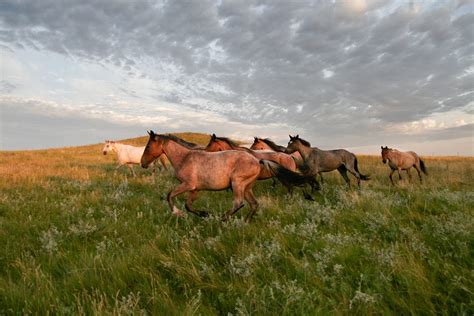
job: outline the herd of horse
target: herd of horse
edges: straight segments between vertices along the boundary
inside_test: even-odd
[[[175,176],[181,183],[168,193],[167,200],[170,209],[174,215],[181,216],[186,214],[175,205],[174,200],[177,196],[189,192],[185,205],[187,211],[201,217],[207,217],[209,212],[193,209],[193,203],[201,190],[214,191],[231,189],[233,194],[232,208],[223,215],[222,220],[226,220],[244,206],[244,199],[251,209],[246,218],[247,222],[252,219],[258,207],[258,203],[252,190],[257,180],[277,178],[287,189],[291,195],[294,187],[310,187],[312,192],[321,188],[316,176],[323,182],[322,173],[337,170],[350,188],[348,172],[355,177],[359,188],[362,180],[370,180],[370,176],[359,173],[357,156],[345,149],[327,150],[319,149],[297,135],[291,137],[287,147],[278,145],[269,139],[255,138],[250,148],[244,147],[225,137],[218,137],[213,133],[208,144],[204,147],[169,134],[158,134],[150,130],[147,146],[137,147],[106,140],[103,150],[104,156],[109,152],[116,152],[118,159],[118,167],[128,166],[135,177],[133,165],[140,164],[144,169],[153,165],[153,173],[156,165],[161,164],[162,168],[167,168],[167,159],[175,171]],[[392,174],[397,171],[401,180],[401,171],[405,170],[411,180],[410,168],[414,167],[418,173],[419,178],[422,183],[421,172],[427,174],[424,162],[413,151],[403,152],[382,145],[382,162],[388,164],[391,170],[389,177],[393,185]],[[313,198],[303,190],[306,199]]]

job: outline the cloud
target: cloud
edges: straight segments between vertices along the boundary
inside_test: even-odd
[[[80,91],[75,98],[88,94],[97,96],[102,90],[136,104],[136,108],[114,107],[116,99],[103,98],[104,106],[126,121],[135,115],[141,122],[152,110],[151,103],[174,105],[182,118],[174,117],[177,121],[184,121],[191,117],[209,117],[256,131],[273,123],[312,137],[324,144],[354,142],[362,144],[373,141],[372,135],[385,133],[386,125],[419,128],[411,122],[428,122],[433,115],[455,112],[462,116],[473,116],[465,107],[472,99],[472,94],[463,94],[473,89],[472,52],[474,48],[474,15],[467,2],[393,2],[362,0],[354,1],[245,1],[184,1],[114,1],[110,2],[45,0],[35,2],[7,0],[0,3],[0,42],[12,51],[46,52],[63,56],[73,64],[100,64],[109,75],[102,78],[75,78],[67,83],[69,91]],[[189,129],[203,129],[213,127],[212,122],[193,120]],[[121,73],[116,81],[110,78],[116,69]],[[272,135],[286,135],[281,133],[272,131]]]

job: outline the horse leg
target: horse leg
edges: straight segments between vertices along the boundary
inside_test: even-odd
[[[273,180],[272,185],[273,188],[275,188],[277,184],[277,182],[274,176],[272,179]]]
[[[246,201],[249,203],[250,209],[245,221],[250,222],[255,214],[258,207],[258,203],[253,193],[252,186],[253,188],[253,184],[249,185],[248,185],[244,192],[244,196]]]
[[[129,168],[131,172],[133,177],[136,177],[135,170],[134,172],[133,165],[131,164],[127,164],[127,165]]]
[[[347,168],[343,165],[341,165],[341,166],[337,168],[337,169],[341,175],[344,179],[349,188],[350,188],[350,180],[347,175]]]
[[[293,186],[290,184],[285,183],[284,186],[286,187],[288,195],[291,197],[293,196]]]
[[[393,181],[393,180],[392,176],[395,171],[395,169],[391,169],[391,171],[389,175],[390,180],[393,186],[394,185],[395,185]]]
[[[167,200],[170,208],[173,214],[177,216],[184,216],[184,212],[179,209],[175,206],[173,202],[173,198],[185,192],[189,191],[193,191],[193,190],[188,183],[181,183],[181,184],[177,186],[174,190],[170,191],[167,196]]]
[[[323,174],[324,173],[320,172],[318,173],[320,178],[321,184],[324,184]]]
[[[402,180],[401,173],[402,169],[401,171],[401,168],[398,168],[397,171],[399,176],[399,180]]]
[[[314,176],[314,179],[311,180],[310,185],[311,189],[311,193],[315,193],[313,192],[318,191],[321,189],[321,186],[317,180],[317,178],[318,177]],[[321,180],[323,180],[322,175],[322,173],[319,173]]]
[[[419,165],[415,164],[414,166],[418,174],[420,181],[421,184],[422,182],[421,169]]]
[[[356,176],[358,186],[360,190],[361,177],[359,172],[357,172],[353,166],[349,166],[349,167],[346,166],[347,171],[349,171],[355,178]]]
[[[409,180],[410,184],[411,183],[412,177],[410,172],[410,168],[406,169],[406,172],[408,176]]]
[[[233,207],[222,216],[222,220],[225,221],[231,216],[244,206],[243,200],[244,194],[244,189],[241,181],[238,183],[234,182],[232,183],[233,199]]]
[[[194,210],[193,206],[192,208],[192,203],[196,200],[198,193],[197,189],[192,191],[190,191],[186,202],[185,205],[185,207],[187,211],[192,213],[201,217],[208,217],[208,212],[204,211],[200,211]]]

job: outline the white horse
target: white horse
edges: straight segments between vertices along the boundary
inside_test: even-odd
[[[131,171],[134,177],[136,175],[132,165],[139,165],[141,162],[141,158],[145,149],[145,146],[139,147],[124,144],[120,143],[114,141],[106,140],[102,151],[105,156],[109,152],[116,152],[118,160],[118,165],[116,168],[116,170],[122,166],[127,165]],[[165,155],[160,155],[159,159],[164,168],[167,169]],[[155,172],[155,168],[153,168],[153,173]]]

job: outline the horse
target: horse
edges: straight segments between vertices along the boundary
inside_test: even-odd
[[[384,164],[388,162],[389,167],[391,168],[391,172],[389,175],[392,185],[394,185],[393,181],[392,176],[395,171],[398,171],[399,179],[400,180],[402,179],[401,174],[401,170],[405,170],[407,173],[410,181],[412,179],[411,176],[410,170],[413,166],[417,171],[419,178],[421,184],[422,182],[421,171],[427,176],[427,172],[425,164],[415,152],[411,151],[405,152],[401,152],[395,149],[390,148],[381,146],[382,161]]]
[[[110,152],[116,152],[118,160],[118,164],[116,170],[122,166],[127,165],[131,171],[132,175],[135,177],[136,175],[132,165],[140,164],[141,158],[145,148],[145,146],[141,147],[137,147],[120,143],[114,141],[106,140],[102,151],[105,156]],[[166,157],[164,155],[159,157],[160,162],[165,169],[167,169],[166,161]],[[153,169],[153,173],[156,171]]]
[[[258,204],[252,189],[261,171],[263,165],[256,157],[245,151],[234,151],[212,152],[192,149],[186,142],[175,136],[156,134],[152,131],[148,131],[149,139],[141,158],[141,167],[146,168],[155,159],[164,153],[168,158],[175,171],[175,176],[181,183],[167,194],[167,201],[173,215],[183,216],[184,212],[175,206],[173,199],[181,194],[189,192],[185,207],[187,211],[201,217],[207,217],[209,212],[194,210],[192,204],[201,190],[216,191],[232,188],[233,196],[233,207],[223,215],[222,220],[226,220],[244,206],[243,199],[247,201],[250,207],[250,211],[245,220],[250,222],[257,210]]]
[[[263,168],[257,180],[265,180],[276,176],[287,189],[290,194],[292,194],[292,186],[302,186],[306,183],[310,184],[313,191],[319,188],[319,183],[314,179],[296,173],[297,165],[295,158],[285,153],[272,151],[253,150],[240,146],[236,143],[228,138],[224,137],[218,137],[213,133],[209,142],[205,149],[206,151],[211,152],[234,150],[248,152],[260,160],[271,161],[264,164],[266,168]],[[309,198],[309,196],[305,194],[305,198]]]
[[[347,174],[347,170],[356,177],[359,188],[361,180],[370,180],[369,176],[361,174],[358,169],[358,162],[356,156],[352,153],[344,149],[328,150],[322,150],[315,147],[311,147],[311,144],[306,140],[299,138],[299,135],[293,136],[289,135],[290,139],[285,153],[292,153],[298,151],[303,158],[306,165],[305,173],[314,176],[319,173],[332,171],[337,169],[350,188],[350,180]]]
[[[270,139],[268,138],[264,138],[254,137],[254,141],[250,148],[250,149],[255,150],[271,150],[276,152],[280,152],[284,153],[286,149],[286,147],[279,145],[278,145]],[[290,155],[294,158],[297,165],[297,169],[302,170],[304,170],[304,161],[302,157],[298,151],[295,152]],[[322,172],[319,173],[321,183],[324,183]]]

